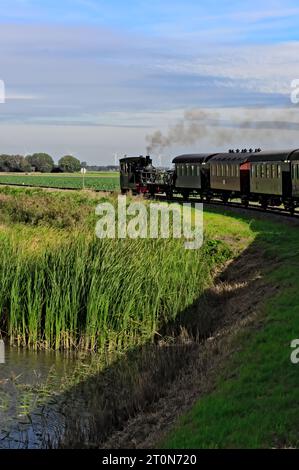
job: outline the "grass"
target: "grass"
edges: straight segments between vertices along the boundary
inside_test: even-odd
[[[142,240],[99,240],[94,236],[95,221],[94,209],[97,202],[105,200],[116,201],[113,197],[106,199],[86,193],[50,193],[35,189],[3,188],[0,192],[1,215],[0,246],[0,291],[1,331],[9,337],[12,344],[33,348],[104,350],[124,350],[132,345],[136,346],[151,338],[160,326],[171,320],[200,294],[211,280],[211,272],[214,267],[230,257],[232,253],[226,244],[209,236],[203,248],[195,251],[183,249],[183,240],[172,239]]]
[[[40,189],[2,188],[0,192],[0,290],[1,332],[10,338],[11,343],[22,347],[89,351],[94,350],[124,358],[125,352],[151,341],[156,332],[192,303],[211,284],[213,269],[219,269],[229,259],[234,258],[254,242],[261,250],[266,263],[271,260],[271,269],[265,270],[267,283],[281,286],[277,294],[267,301],[253,326],[238,333],[235,338],[230,359],[224,363],[212,392],[201,398],[190,411],[177,424],[162,445],[168,448],[297,447],[299,443],[298,367],[290,362],[290,342],[298,336],[299,270],[299,250],[298,227],[285,224],[247,218],[216,210],[205,213],[205,245],[198,251],[183,250],[181,240],[98,240],[93,235],[96,219],[93,211],[98,201],[115,202],[115,196],[103,197],[87,191],[66,193],[44,191]],[[122,386],[111,394],[115,407],[116,425],[120,414],[133,414],[151,399],[149,393],[158,399],[160,391],[155,383],[148,384],[150,370],[158,384],[162,381],[156,370],[165,376],[164,389],[171,380],[178,367],[184,367],[184,357],[171,359],[174,348],[165,348],[167,354],[152,366],[151,355],[140,347],[142,376],[134,363],[121,361],[111,383],[115,384],[120,376]],[[78,369],[78,382],[95,383],[99,394],[102,390],[101,379],[95,382],[93,367]],[[25,389],[22,410],[27,413],[36,403],[35,395],[27,396]],[[94,399],[100,423],[105,410],[106,394],[99,398],[94,391],[96,397],[103,400],[103,407]],[[0,395],[0,409],[7,407],[7,396]],[[121,410],[117,408],[119,390],[122,390]],[[72,388],[74,381],[73,377],[65,381],[68,389]],[[53,392],[44,387],[45,399]],[[112,425],[107,414],[107,430]],[[96,371],[102,370],[103,364]]]
[[[188,413],[183,416],[163,443],[164,448],[241,448],[298,447],[299,443],[298,421],[299,415],[298,389],[299,385],[298,367],[290,362],[291,351],[290,342],[299,336],[298,318],[299,292],[299,249],[298,226],[264,221],[254,221],[251,225],[258,234],[256,242],[265,252],[265,262],[275,260],[275,264],[266,273],[266,279],[270,285],[279,285],[279,291],[266,302],[254,325],[238,333],[234,341],[232,358],[224,364],[213,391],[200,399]]]
[[[0,173],[0,184],[40,187],[64,188],[71,189],[81,189],[83,186],[83,180],[82,175],[77,173],[71,174],[14,174]],[[88,173],[85,177],[85,188],[89,189],[107,191],[119,190],[119,172],[103,172],[93,173]]]
[[[98,200],[115,202],[115,196],[105,197],[88,192],[46,192],[40,189],[4,188],[0,190],[0,259],[0,288],[1,330],[10,337],[11,342],[22,347],[106,352],[103,356],[93,355],[92,364],[80,363],[70,375],[29,390],[20,387],[21,396],[20,413],[27,414],[53,394],[53,384],[64,396],[71,409],[79,396],[87,397],[96,425],[91,431],[90,439],[106,436],[123,421],[162,396],[180,368],[185,367],[189,343],[172,347],[171,338],[162,338],[166,346],[155,345],[151,341],[156,332],[173,320],[211,285],[214,268],[220,269],[227,260],[234,258],[253,243],[263,252],[265,263],[271,260],[271,269],[265,270],[268,284],[280,285],[280,291],[266,303],[255,324],[236,335],[229,361],[225,362],[212,392],[200,399],[187,415],[183,417],[163,443],[166,448],[186,448],[275,447],[299,445],[297,426],[299,417],[298,392],[298,368],[290,362],[290,341],[298,336],[299,268],[298,227],[234,215],[219,209],[205,213],[205,246],[197,252],[184,250],[180,240],[96,240],[93,235],[96,219],[93,211]],[[74,406],[69,432],[63,445],[76,436],[81,444],[79,412]],[[0,395],[0,409],[7,407],[7,396]]]

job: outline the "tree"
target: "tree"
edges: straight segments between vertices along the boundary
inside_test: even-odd
[[[30,165],[22,155],[0,155],[0,171],[7,172],[25,172],[30,171],[31,167]]]
[[[51,156],[45,153],[35,153],[35,154],[27,156],[26,159],[30,166],[34,168],[35,170],[36,171],[44,173],[51,172],[54,166],[54,162]]]
[[[60,168],[61,168],[63,172],[75,172],[80,171],[81,167],[81,165],[80,160],[72,156],[68,155],[66,155],[59,160],[58,164]]]
[[[2,154],[4,155],[0,155],[0,171],[2,172],[6,172],[10,171],[9,166],[9,162],[8,164],[9,159],[9,155],[8,155]]]

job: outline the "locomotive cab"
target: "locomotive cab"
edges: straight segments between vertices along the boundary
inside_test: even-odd
[[[120,160],[120,182],[121,192],[124,194],[129,191],[132,191],[133,194],[142,193],[146,192],[147,190],[143,183],[143,177],[142,177],[144,170],[152,165],[152,159],[148,156],[144,157],[140,156],[138,157],[125,157]]]

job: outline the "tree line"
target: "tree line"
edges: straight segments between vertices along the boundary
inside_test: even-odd
[[[80,160],[70,155],[63,156],[56,165],[52,157],[46,153],[36,153],[34,154],[25,156],[19,155],[8,155],[4,154],[0,155],[0,172],[40,172],[44,173],[57,172],[73,172],[80,171],[81,167]]]

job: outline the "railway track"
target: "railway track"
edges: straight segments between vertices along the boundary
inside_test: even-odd
[[[187,202],[192,202],[203,203],[204,207],[213,207],[217,208],[221,207],[229,210],[232,209],[239,212],[242,211],[243,213],[254,212],[261,214],[265,214],[272,215],[279,217],[283,216],[291,220],[295,220],[299,223],[299,212],[295,211],[293,215],[283,208],[279,207],[270,207],[266,209],[266,210],[256,204],[250,204],[246,207],[240,203],[233,201],[225,203],[219,200],[215,199],[210,202],[203,201],[200,199],[195,197],[191,197],[185,201],[182,197],[177,197],[175,196],[171,199],[166,199],[166,196],[162,195],[156,195],[156,198],[166,201],[171,202],[176,202],[180,203]]]
[[[243,213],[254,212],[261,214],[267,214],[281,217],[282,216],[292,220],[299,222],[299,212],[295,212],[292,216],[288,211],[283,208],[268,207],[266,210],[256,204],[249,204],[246,208],[240,203],[233,201],[225,203],[219,200],[215,199],[210,202],[204,201],[195,197],[191,197],[187,200],[185,200],[180,196],[174,196],[170,199],[167,199],[166,195],[160,194],[156,194],[155,199],[163,200],[163,201],[180,203],[187,202],[192,202],[203,203],[204,206],[217,208],[221,207],[229,210],[234,209],[235,212],[242,211]],[[9,186],[23,188],[31,188],[61,191],[76,191],[81,190],[77,188],[46,186],[39,186],[27,184],[23,185],[12,183],[0,183],[0,186]],[[86,188],[92,191],[99,193],[107,193],[111,194],[117,192],[114,190],[109,190]]]
[[[4,183],[0,182],[0,186],[13,187],[25,188],[44,189],[48,189],[55,190],[60,191],[58,190],[67,191],[78,191],[84,189],[82,188],[75,188],[65,187],[49,186],[45,186],[29,184],[23,185],[16,183]],[[108,193],[113,193],[117,191],[115,190],[109,190],[90,188],[85,188],[85,190],[91,190],[89,191]]]

